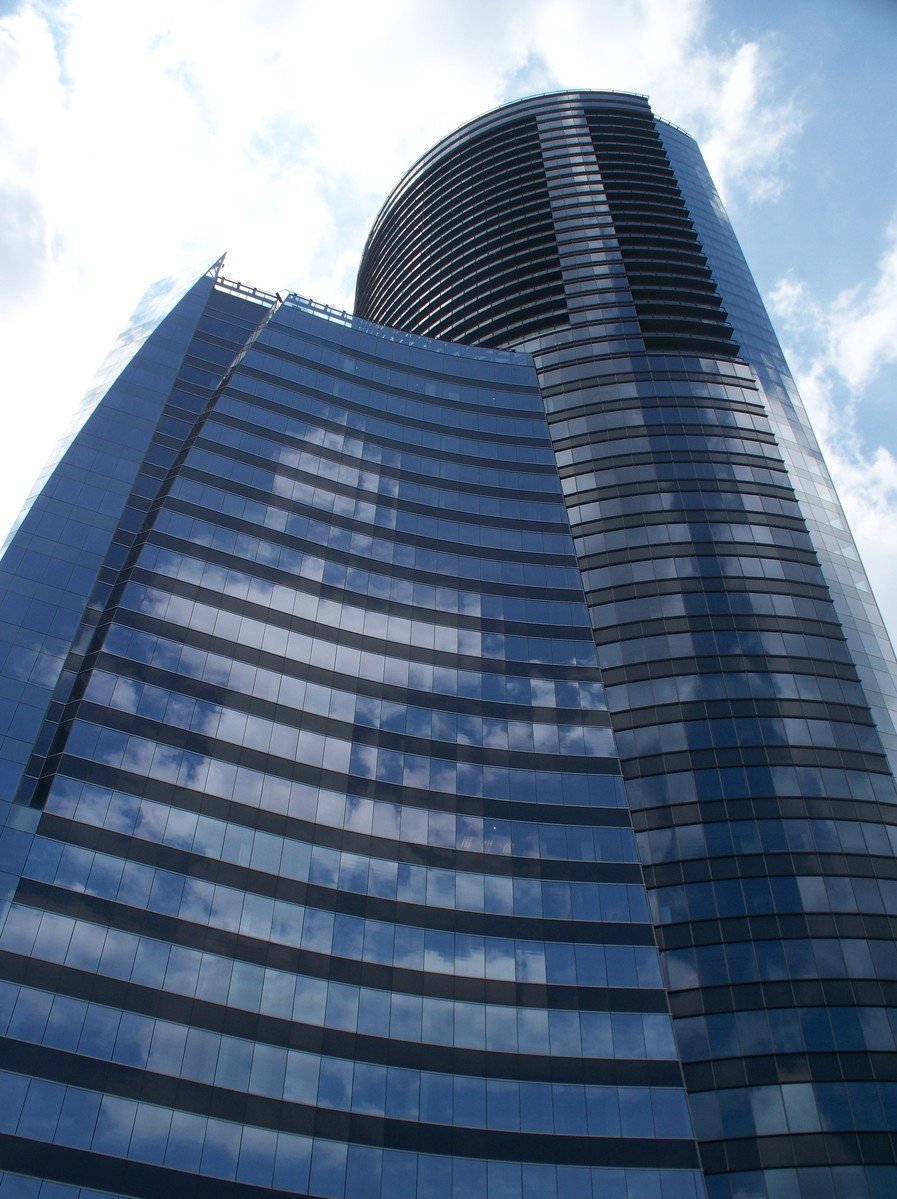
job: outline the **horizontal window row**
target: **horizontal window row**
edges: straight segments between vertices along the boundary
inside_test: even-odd
[[[749,799],[755,803],[765,798],[793,798],[802,802],[832,799],[842,799],[891,805],[897,802],[894,781],[890,774],[829,766],[780,764],[716,767],[712,769],[669,771],[662,775],[626,780],[626,796],[633,809],[650,808],[661,805],[679,805],[715,799]]]
[[[751,407],[715,405],[702,405],[698,394],[682,395],[680,404],[645,403],[639,404],[635,400],[626,406],[614,406],[607,404],[595,411],[551,421],[552,441],[556,442],[604,432],[609,435],[617,432],[636,430],[654,432],[656,426],[662,426],[669,432],[690,427],[715,426],[721,429],[741,429],[757,433],[770,433],[769,418]],[[587,395],[582,394],[578,397],[582,403],[588,403]],[[600,393],[596,388],[595,401],[600,402]]]
[[[229,598],[221,605],[237,613],[267,617],[274,612],[273,624],[302,628],[302,622],[337,627],[358,635],[409,643],[416,628],[437,627],[442,638],[454,638],[460,652],[476,654],[480,639],[490,636],[542,636],[549,615],[538,611],[549,606],[554,619],[550,627],[556,640],[588,639],[589,617],[584,603],[525,604],[514,597],[505,602],[507,607],[526,616],[528,606],[536,618],[531,621],[504,615],[497,618],[475,614],[477,608],[501,608],[501,601],[488,596],[486,604],[474,593],[464,612],[445,614],[431,605],[403,604],[362,592],[358,588],[344,592],[332,586],[325,591],[317,581],[298,585],[295,579],[282,572],[275,578],[235,557],[224,566],[193,554],[151,544],[143,547],[131,580],[164,586],[169,578],[177,582],[170,590],[189,599]],[[368,577],[367,582],[376,588],[376,580]]]
[[[564,479],[564,491],[568,498],[568,512],[572,524],[601,519],[615,521],[622,519],[634,520],[636,514],[657,515],[668,513],[686,514],[690,517],[702,516],[704,520],[726,519],[726,513],[745,514],[745,519],[762,516],[802,522],[802,515],[796,500],[779,495],[770,495],[754,492],[737,492],[720,488],[683,488],[645,492],[640,495],[609,495],[601,497],[593,503],[571,505],[571,499],[579,493],[578,484],[582,476],[572,475]]]
[[[189,478],[212,477],[230,482],[234,491],[247,496],[266,494],[281,502],[312,508],[319,512],[331,512],[340,517],[390,528],[415,530],[415,513],[423,520],[450,517],[469,526],[479,522],[488,527],[528,528],[534,526],[556,532],[565,526],[565,515],[556,488],[546,489],[546,501],[524,501],[514,497],[478,496],[472,493],[433,487],[431,494],[415,499],[403,494],[411,487],[397,488],[397,480],[389,476],[364,480],[370,485],[362,489],[337,486],[327,479],[298,477],[285,464],[258,465],[258,459],[248,461],[235,451],[225,454],[210,448],[207,439],[203,445],[194,445],[187,456],[185,472]]]
[[[23,871],[23,877],[212,929],[217,929],[311,953],[470,978],[576,985],[581,968],[583,977],[601,981],[590,985],[606,985],[605,946],[588,944],[574,954],[572,938],[560,943],[447,931],[414,923],[393,923],[302,904],[199,879],[57,841],[36,838]],[[642,885],[606,884],[602,889],[603,908],[593,914],[595,921],[628,925],[649,919]],[[621,937],[645,943],[644,929],[635,929]],[[592,938],[599,929],[594,925],[582,928],[582,941]],[[554,944],[566,946],[554,954]]]
[[[885,773],[889,769],[883,751],[875,754],[847,750],[794,745],[788,746],[767,745],[743,747],[732,744],[700,749],[688,749],[677,753],[648,755],[620,760],[625,779],[631,779],[690,771],[694,773],[717,770],[724,770],[785,765],[805,766]]]
[[[254,398],[260,406],[289,414],[293,419],[307,417],[326,426],[344,425],[365,432],[375,439],[393,439],[414,444],[434,432],[438,435],[458,430],[455,447],[473,445],[476,439],[536,444],[547,436],[544,413],[532,408],[503,410],[477,404],[477,397],[488,393],[485,387],[462,386],[469,403],[463,406],[418,393],[410,394],[404,385],[405,373],[399,368],[393,369],[395,383],[380,389],[352,369],[319,369],[289,353],[275,353],[263,344],[253,344],[229,378],[225,393]],[[344,355],[343,362],[352,368],[357,361]],[[535,393],[535,379],[531,376],[530,397]]]
[[[388,566],[394,563],[410,569],[442,571],[450,578],[488,578],[506,582],[524,582],[533,577],[535,586],[542,586],[544,567],[569,567],[574,556],[570,535],[542,537],[543,542],[557,545],[557,549],[526,553],[513,547],[515,536],[504,530],[496,546],[483,546],[467,543],[460,549],[449,552],[443,539],[437,536],[424,539],[378,536],[376,526],[358,528],[332,520],[320,520],[279,507],[247,500],[221,489],[184,479],[176,481],[165,505],[173,511],[216,521],[242,533],[286,543],[290,548],[314,550],[318,555],[353,554],[367,562],[374,560]],[[479,559],[495,559],[505,554],[520,567],[516,572],[479,565]]]
[[[596,601],[603,599],[606,588],[612,587],[649,585],[656,582],[687,581],[720,588],[725,580],[727,589],[743,580],[820,587],[824,585],[821,570],[816,562],[808,562],[771,555],[710,554],[701,547],[702,552],[697,555],[658,557],[654,559],[643,557],[631,562],[620,561],[606,566],[590,566],[582,571],[583,584],[589,596],[595,596]]]
[[[724,857],[736,854],[814,853],[897,856],[897,825],[842,819],[812,819],[780,818],[750,820],[710,821],[639,833],[637,839],[644,847],[646,859],[654,863],[693,859]]]
[[[550,621],[549,613],[564,613],[563,623],[580,623],[579,600],[583,590],[573,566],[543,565],[533,570],[505,571],[501,564],[484,559],[454,560],[455,566],[471,565],[471,578],[443,573],[448,564],[446,554],[413,550],[409,565],[385,566],[336,549],[323,556],[320,546],[306,548],[285,537],[257,537],[235,525],[217,524],[166,508],[159,515],[143,549],[144,561],[154,565],[164,546],[171,552],[198,556],[198,562],[217,561],[219,565],[245,570],[247,562],[252,565],[253,584],[274,608],[278,598],[299,589],[309,593],[329,590],[366,598],[370,608],[385,608],[388,601],[427,609],[435,614],[478,614],[491,619]],[[556,608],[544,595],[552,593],[556,596]]]
[[[402,257],[414,254],[416,270],[401,280],[393,276],[388,299],[366,310],[383,322],[456,341],[469,337],[473,345],[489,345],[484,333],[489,326],[497,334],[512,323],[509,315],[515,311],[537,329],[544,311],[539,301],[549,297],[555,310],[565,315],[564,291],[556,240],[547,208],[532,205],[532,180],[502,196],[501,205],[472,203],[470,197],[462,208],[455,198],[451,229],[423,229],[422,236],[403,238]],[[526,295],[528,307],[518,303],[521,296]]]
[[[704,616],[719,620],[732,619],[748,615],[766,623],[800,620],[837,625],[837,615],[830,599],[819,599],[803,596],[740,589],[683,591],[657,595],[653,587],[653,594],[611,602],[596,602],[593,594],[590,607],[593,625],[598,628],[629,623],[634,621],[671,620],[683,617]]]
[[[600,889],[610,883],[514,877],[506,874],[477,873],[370,856],[286,837],[113,790],[60,778],[53,786],[44,812],[71,816],[87,830],[107,829],[155,846],[166,846],[286,879],[407,903],[533,918],[595,920],[601,911]],[[604,851],[603,862],[637,864],[631,831],[624,828],[596,828],[591,832]]]
[[[712,882],[689,882],[651,890],[650,901],[656,923],[667,924],[682,921],[697,921],[748,915],[777,914],[800,912],[843,912],[897,915],[897,880],[830,876],[760,877],[716,880]]]
[[[772,616],[761,619],[754,613],[720,613],[691,614],[638,622],[632,621],[615,629],[595,629],[595,640],[599,650],[604,646],[616,642],[624,643],[636,635],[648,639],[661,633],[671,640],[681,633],[696,636],[709,632],[721,635],[749,633],[754,631],[780,633],[785,636],[808,634],[826,638],[829,647],[828,662],[823,661],[830,673],[832,661],[852,664],[849,654],[844,653],[846,642],[841,625],[834,620],[823,621],[800,618]],[[782,655],[772,655],[775,668],[781,670]],[[808,666],[802,662],[797,668],[798,672],[805,672]],[[182,589],[175,585],[171,589],[178,592]],[[834,617],[834,609],[829,609],[828,614]]]
[[[231,378],[252,390],[255,381],[267,382],[271,398],[280,406],[289,405],[293,395],[298,409],[312,402],[323,416],[329,418],[329,405],[343,404],[345,409],[384,418],[391,423],[431,422],[457,428],[463,421],[499,429],[515,420],[532,430],[544,425],[544,416],[531,363],[522,357],[513,361],[508,353],[474,356],[458,345],[438,344],[407,329],[370,324],[353,343],[353,333],[321,337],[315,328],[321,322],[281,310],[272,317],[250,344]],[[531,243],[536,227],[522,229],[521,244]]]
[[[426,908],[516,916],[530,920],[631,922],[647,920],[643,885],[623,882],[512,879],[505,875],[479,875],[372,858],[258,832],[173,809],[138,801],[116,791],[102,827],[147,842],[151,850],[132,845],[134,860],[127,885],[139,891],[140,860],[177,870],[184,839],[209,860],[229,862],[245,873],[230,872],[228,878],[242,890],[270,894],[272,888],[263,875],[274,875],[285,884],[276,888],[284,899],[305,900],[306,888],[288,886],[287,880],[333,891],[332,897],[320,896],[318,902],[338,907],[338,897],[353,893]],[[48,832],[55,840],[34,839],[22,872],[28,877],[70,887],[92,874],[116,875],[106,857],[93,863],[87,859],[95,825],[85,829],[86,844],[78,841],[78,831],[56,823]],[[109,806],[109,794],[95,787],[97,808]],[[159,860],[158,845],[167,843],[175,851]],[[268,867],[248,864],[249,850],[258,848],[254,858]],[[170,902],[173,906],[182,883],[174,881]],[[84,795],[78,807],[85,816],[91,812]],[[64,845],[67,831],[77,844]],[[180,860],[185,872],[196,863]],[[416,922],[398,912],[397,921]],[[302,927],[301,915],[296,918],[296,930]],[[201,892],[212,884],[197,884]],[[463,932],[463,921],[458,921],[457,930]],[[110,853],[117,847],[108,839]]]
[[[456,856],[476,872],[481,854],[489,855],[489,877],[506,877],[511,867],[525,877],[592,879],[596,873],[590,863],[635,859],[629,826],[608,809],[598,813],[601,823],[571,825],[567,844],[567,826],[416,807],[426,796],[408,796],[406,802],[389,802],[270,777],[261,784],[245,769],[221,762],[210,776],[212,784],[204,793],[156,782],[147,776],[100,767],[67,757],[51,786],[47,810],[77,817],[87,823],[118,819],[124,832],[135,813],[128,797],[147,794],[167,804],[172,796],[186,812],[218,810],[235,829],[262,827],[268,830],[292,829],[296,846],[312,841],[337,847],[346,844],[366,855],[373,848],[383,860],[402,861],[407,856],[416,862],[431,856],[442,864]],[[5,855],[20,868],[29,837],[11,827],[3,831]],[[113,793],[124,806],[119,818],[107,813]],[[241,799],[216,794],[229,788]],[[282,853],[279,869],[289,868]],[[567,849],[579,854],[575,860],[568,856]],[[239,844],[243,833],[231,833]],[[532,868],[539,861],[541,872]]]
[[[433,179],[412,203],[407,195],[403,200],[400,214],[393,212],[389,228],[383,227],[365,255],[362,305],[385,324],[428,324],[418,313],[426,314],[435,297],[441,296],[456,279],[461,265],[471,271],[476,260],[494,261],[497,271],[515,256],[514,249],[537,234],[550,257],[557,258],[547,187],[536,148],[526,159],[494,159],[479,172],[453,171],[451,185],[439,187]],[[373,277],[367,273],[372,254],[376,263]],[[409,261],[418,269],[407,270]]]
[[[406,543],[418,540],[456,544],[464,551],[489,550],[518,554],[543,554],[561,556],[571,553],[568,530],[544,532],[536,528],[476,524],[355,501],[346,515],[314,505],[300,505],[286,497],[274,497],[269,491],[257,490],[248,496],[219,485],[220,476],[206,474],[185,466],[171,487],[171,495],[181,501],[258,525],[260,529],[274,528],[302,540],[318,541],[321,545],[340,544],[351,535],[381,536],[388,540]]]
[[[769,426],[760,410],[754,418],[747,412],[736,412],[731,409],[695,409],[704,414],[704,420],[692,415],[692,408],[685,408],[678,412],[669,412],[670,421],[643,421],[628,427],[623,424],[589,424],[589,417],[580,418],[585,427],[571,435],[569,421],[554,420],[549,427],[559,464],[567,466],[593,466],[597,470],[605,469],[616,458],[638,457],[650,462],[652,452],[663,462],[695,456],[701,461],[703,454],[710,454],[710,459],[726,464],[728,456],[768,459],[772,470],[781,469],[782,457]],[[730,417],[729,422],[716,419],[724,414]],[[644,412],[664,411],[648,408]]]
[[[516,254],[497,256],[492,247],[470,256],[476,265],[473,277],[462,274],[446,281],[451,294],[444,292],[426,306],[431,312],[415,313],[412,323],[436,336],[487,346],[511,346],[528,333],[568,324],[566,297],[549,230],[545,225],[532,229],[515,243]],[[400,321],[405,319],[405,312],[396,315]]]
[[[728,1089],[713,1092],[691,1093],[690,1104],[697,1136],[701,1140],[762,1136],[791,1136],[808,1133],[862,1131],[891,1131],[892,1115],[897,1105],[897,1083],[843,1082],[816,1082]]]
[[[301,318],[290,321],[294,314],[286,310],[270,320],[252,344],[252,362],[269,363],[286,359],[300,376],[309,369],[351,376],[359,388],[368,386],[387,398],[403,391],[412,401],[424,396],[435,405],[449,409],[471,406],[521,416],[529,410],[537,421],[543,415],[530,364],[499,354],[494,356],[459,353],[457,346],[449,350],[422,339],[417,344],[403,343],[401,333],[391,339],[378,329],[342,328],[337,334],[331,325],[323,336],[309,336],[309,328],[317,322]],[[381,399],[375,406],[381,407],[387,402]]]
[[[601,670],[611,669],[625,664],[686,657],[743,655],[782,657],[850,663],[851,657],[845,642],[839,639],[772,630],[752,631],[746,629],[688,633],[678,632],[663,636],[634,637],[626,641],[603,643],[597,648]]]
[[[371,465],[363,469],[346,463],[338,465],[328,459],[318,460],[317,470],[305,470],[303,460],[311,454],[269,441],[265,443],[267,454],[250,453],[240,443],[239,433],[224,425],[207,424],[192,448],[189,461],[200,470],[214,471],[218,463],[227,470],[227,475],[251,487],[265,489],[322,507],[338,507],[342,499],[366,497],[398,506],[438,507],[488,520],[497,518],[515,521],[557,521],[563,519],[557,482],[548,475],[533,477],[533,487],[523,494],[518,490],[501,490],[494,482],[486,489],[433,480],[394,474]]]
[[[220,741],[211,746],[199,736],[185,749],[182,745],[185,734],[156,723],[147,737],[85,721],[74,722],[64,751],[76,758],[271,810],[293,811],[290,800],[292,782],[315,782],[329,774],[351,777],[399,787],[473,797],[578,806],[615,802],[623,806],[620,783],[602,788],[600,776],[618,779],[616,759],[595,759],[594,772],[578,773],[572,769],[552,771],[547,760],[544,769],[503,766],[408,753],[303,731],[278,754],[276,745],[264,751]],[[407,820],[419,825],[422,817],[415,815]],[[385,808],[382,814],[388,829],[390,818]],[[572,860],[585,860],[574,850]],[[546,841],[556,841],[546,831]]]
[[[92,674],[84,697],[92,703],[218,739],[285,756],[298,752],[304,731],[326,731],[330,721],[416,739],[517,752],[611,757],[615,754],[611,729],[597,725],[547,723],[464,715],[456,712],[400,704],[285,678],[278,692],[277,714],[285,719],[276,721],[248,712],[238,698],[225,694],[231,704],[218,703],[96,669]]]
[[[580,594],[582,586],[576,566],[552,563],[526,563],[509,560],[467,557],[421,546],[379,543],[375,546],[361,538],[352,538],[345,550],[329,547],[325,553],[321,544],[303,543],[278,530],[267,531],[263,538],[256,527],[245,522],[213,522],[196,506],[168,503],[156,517],[150,537],[169,534],[209,548],[305,578],[319,581],[329,571],[336,587],[341,585],[336,569],[346,572],[345,589],[367,594],[356,572],[375,580],[384,580],[383,587],[397,579],[409,585],[469,587],[479,585],[485,594],[514,594],[553,590]],[[371,555],[376,547],[377,557]]]
[[[355,1034],[474,1050],[597,1059],[674,1060],[677,1056],[670,1019],[665,1012],[563,1010],[446,999],[348,984],[256,965],[195,949],[16,904],[12,907],[0,940],[0,949],[73,968],[243,1010],[275,1016],[309,1026],[336,1029]]]
[[[261,432],[253,405],[223,396],[203,424],[203,436],[217,443],[277,461],[283,456],[287,464],[308,474],[352,483],[374,470],[379,478],[411,479],[424,484],[428,477],[474,491],[478,489],[506,491],[513,495],[530,492],[539,496],[556,493],[556,476],[551,455],[538,462],[518,462],[515,446],[513,456],[496,463],[461,455],[427,453],[418,447],[381,443],[354,436],[345,431],[338,437],[329,430],[284,419],[273,424],[275,414],[265,413],[268,436]]]
[[[734,397],[742,402],[755,404],[759,412],[767,411],[751,367],[742,361],[680,355],[672,357],[645,354],[644,350],[632,356],[616,356],[610,359],[595,356],[591,324],[587,318],[561,336],[547,338],[532,352],[540,380],[540,390],[557,396],[562,390],[571,391],[575,398],[580,387],[603,388],[608,385],[630,389],[634,386],[657,389],[652,394],[675,398],[694,393],[699,399],[708,394],[703,388],[725,386],[735,389]],[[595,268],[597,274],[616,275],[622,280],[626,277],[621,263],[604,268],[599,260]]]
[[[70,1184],[56,1180],[37,1177],[30,1173],[26,1174],[19,1173],[14,1169],[0,1170],[0,1199],[129,1199],[128,1196],[91,1186],[83,1188],[76,1183]],[[38,1168],[32,1163],[19,1161],[18,1168],[25,1170],[32,1170]],[[46,1170],[46,1162],[41,1169]]]
[[[368,683],[364,691],[390,698],[406,692],[411,699],[418,693],[431,697],[435,711],[440,697],[460,699],[474,711],[479,702],[509,706],[508,718],[515,716],[515,707],[604,711],[603,687],[595,678],[554,678],[482,673],[411,660],[386,658],[339,646],[332,669],[316,669],[314,663],[289,663],[295,674],[273,669],[241,658],[214,652],[119,624],[111,625],[103,643],[104,651],[168,674],[277,703],[287,703],[288,694],[298,703],[299,687],[306,685],[301,703],[316,711],[326,692],[338,694],[344,689],[313,681],[324,678],[347,683]],[[242,651],[249,657],[254,647]]]
[[[332,365],[348,355],[375,379],[388,386],[394,370],[400,369],[411,383],[413,390],[423,390],[434,381],[446,389],[449,399],[457,398],[453,392],[469,387],[492,394],[493,390],[532,392],[531,367],[525,358],[509,352],[487,353],[466,347],[446,346],[409,333],[375,324],[357,316],[328,309],[322,314],[320,304],[294,293],[289,293],[273,319],[268,322],[258,337],[258,344],[275,353],[288,352],[291,356]]]
[[[463,623],[510,621],[566,627],[589,623],[580,594],[558,587],[556,599],[542,598],[549,589],[534,587],[531,595],[518,594],[521,589],[498,589],[465,588],[462,580],[447,580],[444,586],[400,574],[386,574],[243,535],[234,538],[232,531],[212,524],[187,529],[179,516],[165,522],[166,530],[156,529],[141,549],[141,566],[204,586],[218,587],[224,592],[241,586],[240,580],[248,573],[251,578],[249,596],[263,605],[292,611],[297,591],[305,594],[309,603],[327,600],[348,603],[363,595],[367,607],[409,617],[418,609]],[[230,550],[221,548],[225,539],[232,542]]]
[[[732,705],[755,701],[755,710],[761,712],[767,704],[798,702],[805,704],[847,705],[855,709],[866,709],[867,705],[861,685],[857,681],[823,675],[733,670],[727,673],[682,674],[674,677],[656,678],[607,688],[608,704],[614,713],[633,712],[639,709],[703,702],[724,701]]]
[[[570,384],[595,386],[605,382],[630,384],[635,379],[643,379],[646,374],[657,377],[664,393],[669,393],[671,385],[678,385],[676,391],[681,394],[683,384],[727,383],[740,387],[744,401],[754,400],[759,410],[764,408],[751,367],[737,359],[726,360],[680,350],[672,355],[647,351],[640,338],[640,349],[610,357],[596,356],[591,322],[586,318],[581,325],[573,326],[560,337],[547,337],[538,348],[528,347],[534,358],[537,370],[547,386],[553,388]],[[578,244],[597,258],[594,274],[625,279],[626,273],[621,260],[609,264],[600,262],[600,250],[606,244],[603,238],[590,240],[586,235]],[[671,272],[663,284],[673,290],[676,285],[676,274]],[[549,373],[542,375],[543,368]]]
[[[454,1126],[570,1136],[681,1138],[692,1136],[684,1090],[668,1087],[611,1086],[534,1082],[446,1074],[328,1056],[268,1045],[0,981],[0,1036],[207,1085],[293,1103],[403,1120]]]
[[[560,1199],[576,1187],[577,1199],[624,1199],[635,1193],[642,1199],[700,1199],[703,1189],[697,1170],[677,1169],[570,1166],[419,1153],[272,1130],[104,1094],[55,1082],[2,1072],[6,1101],[0,1119],[0,1131],[55,1145],[68,1146],[119,1159],[124,1184],[130,1188],[126,1162],[133,1161],[194,1175],[274,1189],[285,1194],[308,1193],[348,1199],[372,1189],[384,1199],[451,1199],[452,1194],[501,1198],[508,1195],[539,1195],[541,1199]],[[165,1187],[170,1177],[160,1172],[158,1186]],[[139,1175],[144,1184],[148,1174],[145,1166]]]
[[[617,749],[622,758],[644,755],[731,746],[807,746],[842,749],[877,754],[882,752],[878,732],[873,726],[844,721],[793,719],[741,717],[664,723],[630,730],[619,730],[616,734]]]
[[[845,937],[840,939],[827,938],[776,940],[707,945],[665,951],[663,958],[671,990],[678,990],[792,979],[897,979],[897,945],[891,940],[867,940]]]
[[[557,249],[552,229],[550,205],[543,172],[535,151],[524,164],[520,159],[491,162],[473,184],[470,174],[453,172],[452,187],[437,188],[432,182],[413,205],[405,198],[400,219],[382,230],[366,252],[360,301],[366,314],[388,325],[431,327],[425,318],[435,299],[454,291],[460,266],[472,274],[477,261],[492,261],[496,274],[518,255],[520,247],[537,238],[548,264],[557,262]],[[376,259],[373,275],[367,274],[372,254]],[[412,261],[417,269],[409,271],[406,266]]]
[[[554,403],[545,405],[553,440],[559,441],[598,434],[612,435],[629,429],[652,433],[661,429],[670,431],[699,430],[706,425],[732,430],[770,434],[770,422],[763,410],[757,408],[753,393],[717,385],[673,390],[672,394],[661,396],[644,385],[627,388],[618,385],[590,386],[584,380],[582,388],[571,387],[564,392],[562,407],[560,393],[552,397]],[[614,403],[611,395],[623,393]]]
[[[190,629],[276,655],[332,669],[338,643],[375,653],[396,645],[402,658],[425,657],[428,651],[459,659],[488,659],[535,664],[578,665],[595,668],[595,649],[591,638],[532,637],[513,634],[484,633],[425,621],[407,621],[358,606],[355,613],[356,621],[362,621],[362,632],[354,632],[352,606],[329,603],[317,610],[315,620],[285,614],[224,596],[221,603],[211,603],[212,592],[202,592],[205,602],[175,593],[190,585],[169,584],[170,589],[162,589],[168,580],[150,575],[156,586],[134,581],[127,584],[119,600],[121,609],[138,612],[181,629]]]
[[[263,354],[340,373],[347,373],[388,393],[397,387],[413,398],[426,396],[450,406],[469,403],[491,409],[542,414],[531,362],[524,356],[507,351],[489,352],[476,348],[444,343],[394,328],[390,328],[349,315],[347,323],[335,330],[332,318],[322,332],[314,302],[292,293],[273,319],[261,331],[254,344]]]
[[[622,459],[622,464],[629,466],[631,457],[652,455],[656,451],[664,462],[675,456],[707,453],[722,456],[729,454],[747,457],[769,458],[772,463],[781,461],[778,449],[771,436],[743,431],[739,438],[723,427],[709,425],[692,428],[677,426],[675,432],[665,431],[663,427],[641,433],[621,431],[619,436],[592,434],[570,440],[559,437],[555,440],[556,453],[564,456],[564,465],[593,467],[599,471],[608,468],[615,459]],[[582,480],[579,490],[590,490],[599,485],[593,475],[586,471],[580,473]]]
[[[738,461],[721,454],[692,452],[688,455],[668,456],[658,452],[641,462],[629,462],[622,456],[619,462],[587,474],[586,489],[630,487],[643,488],[666,484],[690,485],[694,482],[735,483],[743,487],[768,488],[791,493],[790,481],[783,464],[778,465],[771,459],[763,467],[757,462]],[[589,446],[577,451],[557,450],[555,456],[563,480],[573,474],[579,474],[578,466],[587,468],[594,463]]]
[[[207,417],[196,443],[257,461],[287,468],[306,478],[319,478],[333,487],[382,488],[387,480],[394,489],[405,486],[421,489],[425,496],[428,482],[438,481],[460,502],[468,496],[488,496],[504,504],[536,496],[539,503],[553,500],[559,489],[549,464],[528,466],[502,462],[485,465],[451,456],[433,457],[350,438],[331,445],[330,435],[295,439],[278,431],[269,436],[259,433],[248,414],[234,417],[216,409]]]
[[[871,1007],[833,1007],[780,1008],[764,1010],[729,1012],[677,1020],[674,1024],[677,1041],[684,1060],[695,1061],[779,1054],[876,1053],[897,1053],[897,1008]]]
[[[550,460],[551,449],[540,439],[485,438],[467,437],[442,431],[435,423],[432,428],[404,425],[400,422],[379,420],[371,414],[352,413],[338,403],[332,406],[332,420],[315,408],[300,390],[292,393],[293,404],[284,403],[283,383],[271,382],[241,374],[238,388],[234,381],[215,402],[215,412],[237,417],[260,429],[283,434],[311,446],[322,441],[333,450],[359,457],[366,456],[358,452],[360,441],[380,442],[384,448],[406,448],[409,455],[418,458],[434,455],[452,455],[457,458],[483,461],[496,455],[496,448],[500,446],[504,466],[509,469],[516,463],[529,466],[545,464]],[[299,405],[304,398],[305,412]]]
[[[678,522],[671,520],[665,523],[642,525],[610,530],[604,533],[583,533],[579,528],[573,527],[574,544],[577,554],[581,556],[638,549],[647,546],[674,545],[697,546],[708,542],[723,549],[728,544],[741,544],[749,546],[778,546],[805,551],[811,551],[810,535],[804,530],[777,527],[760,521],[731,523],[727,522],[706,523],[702,521]]]

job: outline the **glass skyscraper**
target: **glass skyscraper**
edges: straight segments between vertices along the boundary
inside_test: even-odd
[[[227,281],[221,268],[150,292],[31,499],[0,561],[0,1046],[0,1199],[309,1196],[360,1199],[885,1199],[897,1192],[897,808],[889,757],[896,745],[894,655],[780,350],[695,144],[633,95],[564,92],[515,103],[466,125],[425,155],[388,198],[362,257],[355,316]]]

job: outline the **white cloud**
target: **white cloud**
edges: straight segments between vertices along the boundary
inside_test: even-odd
[[[827,303],[813,296],[805,283],[789,275],[779,281],[770,298],[772,308],[791,343],[787,350],[801,395],[807,408],[888,627],[897,631],[897,459],[889,449],[861,436],[857,418],[862,416],[863,391],[883,372],[897,362],[897,218],[889,227],[873,281],[846,289]]]
[[[0,525],[8,525],[104,353],[148,283],[204,256],[210,263],[228,249],[228,273],[265,289],[293,288],[333,304],[350,306],[359,253],[379,204],[406,168],[441,135],[476,114],[536,87],[596,87],[649,93],[656,111],[700,136],[720,182],[753,195],[774,192],[785,149],[796,128],[791,102],[778,96],[765,56],[754,42],[706,43],[709,8],[702,0],[430,0],[349,0],[327,5],[310,0],[156,0],[151,4],[123,4],[118,0],[23,0],[0,24],[0,192],[10,200],[0,211],[0,259],[7,319],[0,336],[7,399],[0,457]]]
[[[794,98],[780,95],[777,80],[778,59],[772,42],[732,40],[731,45],[709,45],[706,37],[708,5],[694,0],[670,5],[669,0],[646,0],[642,3],[582,4],[559,0],[540,9],[539,46],[556,76],[577,85],[647,93],[657,114],[687,129],[699,141],[717,187],[724,199],[738,188],[751,200],[769,199],[778,192],[788,150],[800,128],[802,119]],[[600,63],[600,82],[595,81],[596,63]]]
[[[835,367],[851,388],[863,388],[884,366],[897,363],[897,217],[887,230],[887,245],[879,261],[877,277],[871,288],[856,287],[840,295],[833,306],[828,321],[832,347],[831,352]]]

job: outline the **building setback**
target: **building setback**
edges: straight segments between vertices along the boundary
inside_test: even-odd
[[[511,104],[454,132],[414,166],[386,203],[364,251],[354,318],[292,295],[272,296],[210,273],[151,291],[27,506],[0,564],[0,1199],[343,1197],[405,1199],[885,1199],[897,1192],[897,830],[893,653],[782,355],[694,142],[631,95],[565,92]]]

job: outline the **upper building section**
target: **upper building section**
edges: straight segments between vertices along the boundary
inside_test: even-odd
[[[602,92],[563,92],[516,102],[461,127],[419,160],[388,198],[369,237],[358,278],[356,310],[363,317],[433,336],[487,346],[514,346],[593,318],[599,306],[609,349],[735,357],[739,351],[700,243],[647,101],[640,96]]]

